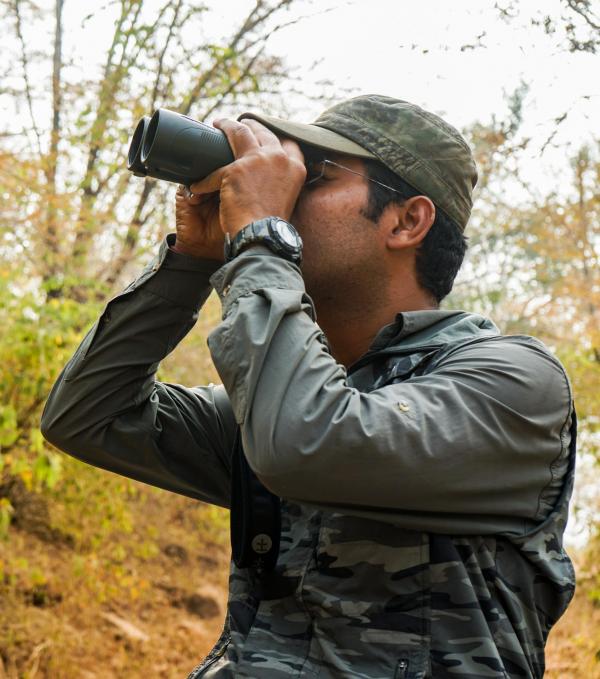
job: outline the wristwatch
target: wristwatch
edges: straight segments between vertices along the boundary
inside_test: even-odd
[[[251,223],[243,228],[230,240],[226,234],[225,251],[225,258],[228,263],[249,245],[257,243],[265,245],[278,255],[300,266],[302,259],[302,240],[296,229],[288,222],[276,216],[270,216]]]

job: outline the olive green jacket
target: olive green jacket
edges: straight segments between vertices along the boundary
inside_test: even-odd
[[[403,313],[379,332],[367,353],[347,370],[332,358],[298,268],[261,247],[250,249],[225,266],[176,254],[168,248],[171,235],[139,278],[112,300],[64,369],[50,395],[42,419],[42,432],[55,446],[94,465],[210,503],[229,507],[232,446],[239,425],[247,461],[263,483],[282,500],[281,554],[274,574],[262,575],[232,566],[229,610],[223,635],[214,652],[191,676],[330,677],[542,677],[547,633],[572,596],[575,574],[561,545],[572,482],[574,449],[570,455],[572,400],[569,382],[561,365],[538,340],[523,336],[503,336],[488,319],[458,311],[420,311]],[[191,388],[154,381],[158,364],[192,328],[213,286],[221,297],[224,318],[207,340],[223,385]]]

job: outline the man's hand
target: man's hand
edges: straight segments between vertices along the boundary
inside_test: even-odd
[[[224,239],[219,220],[219,198],[218,193],[208,194],[201,196],[193,195],[186,187],[179,185],[176,196],[176,242],[172,249],[177,252],[203,258],[224,261]]]
[[[246,225],[259,219],[273,215],[289,220],[305,179],[306,173],[303,155],[297,143],[288,139],[281,140],[272,132],[256,121],[248,119],[241,122],[226,120],[215,121],[215,126],[226,134],[236,159],[233,163],[217,170],[204,179],[190,186],[194,196],[189,202],[203,201],[205,196],[220,191],[220,208],[219,212],[220,228],[232,238]]]

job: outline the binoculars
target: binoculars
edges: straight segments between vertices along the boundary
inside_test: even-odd
[[[151,117],[146,116],[140,120],[133,134],[128,153],[128,169],[138,176],[143,177],[147,176],[189,186],[193,182],[201,180],[217,169],[234,161],[234,155],[224,133],[217,129],[181,114],[165,109],[157,109]]]

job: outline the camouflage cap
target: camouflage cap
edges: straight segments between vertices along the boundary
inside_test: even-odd
[[[477,180],[477,171],[470,148],[459,132],[438,116],[406,101],[379,95],[364,95],[341,102],[326,110],[311,124],[296,123],[261,114],[245,113],[239,119],[254,118],[279,134],[316,147],[337,152],[380,161],[405,181],[426,196],[464,231],[468,221],[472,206],[472,192]]]

